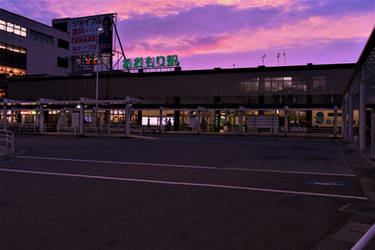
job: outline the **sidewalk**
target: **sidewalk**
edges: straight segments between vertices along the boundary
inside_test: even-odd
[[[360,183],[363,190],[368,198],[368,201],[365,202],[349,203],[337,210],[340,212],[352,213],[348,220],[345,221],[332,230],[332,232],[319,242],[314,249],[319,250],[327,249],[332,250],[351,249],[354,245],[367,231],[375,222],[375,162],[370,160],[370,152],[358,152],[354,150],[355,144],[347,144],[342,140],[337,140],[339,150],[343,158],[357,176],[357,178]],[[364,249],[375,249],[375,236],[367,247]]]

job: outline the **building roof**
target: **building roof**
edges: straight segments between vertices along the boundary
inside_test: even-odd
[[[216,74],[222,74],[245,73],[263,73],[272,72],[295,71],[315,70],[344,69],[350,69],[354,68],[355,64],[353,63],[346,63],[342,64],[321,64],[317,65],[309,64],[305,65],[287,66],[273,66],[271,67],[261,66],[250,68],[232,68],[224,69],[220,68],[197,70],[175,71],[153,72],[131,73],[118,70],[119,71],[105,72],[101,72],[99,77],[110,77],[114,78],[127,77],[148,77],[152,76],[191,75]],[[9,81],[24,81],[31,80],[29,81],[41,80],[76,79],[91,78],[95,78],[94,72],[92,75],[82,75],[60,76],[36,75],[27,75],[21,78],[16,79],[12,79]]]
[[[354,80],[356,78],[362,67],[366,62],[371,62],[371,64],[375,65],[375,25],[370,36],[357,62],[354,67],[351,75],[345,87],[344,92],[346,92]]]

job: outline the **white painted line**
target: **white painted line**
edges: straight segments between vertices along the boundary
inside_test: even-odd
[[[54,172],[35,171],[31,170],[12,169],[0,168],[0,171],[4,172],[19,173],[29,174],[44,175],[55,176],[74,177],[94,179],[113,180],[119,181],[134,182],[148,183],[159,184],[176,185],[187,186],[206,187],[228,189],[241,190],[266,192],[277,193],[292,194],[323,197],[343,198],[348,199],[367,200],[367,197],[359,196],[342,195],[334,194],[321,193],[305,192],[284,190],[274,189],[261,188],[241,186],[224,185],[199,183],[181,182],[167,181],[147,179],[142,179],[126,178],[118,177],[100,176],[92,175],[74,174]]]
[[[274,173],[283,174],[291,174],[314,175],[337,176],[354,177],[357,175],[351,174],[335,173],[317,172],[295,171],[270,170],[265,169],[231,168],[226,168],[206,166],[190,165],[168,164],[151,163],[131,162],[106,161],[98,160],[75,159],[69,158],[48,157],[28,156],[18,156],[18,158],[29,159],[45,160],[68,161],[79,162],[96,163],[107,164],[130,165],[150,166],[155,167],[163,167],[186,168],[200,169],[221,170],[239,171],[254,172]]]

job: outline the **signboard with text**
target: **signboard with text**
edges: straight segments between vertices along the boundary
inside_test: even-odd
[[[160,68],[177,67],[180,65],[178,60],[178,56],[176,55],[170,55],[166,56],[148,57],[142,58],[144,57],[139,57],[132,59],[124,59],[123,64],[123,69],[147,69]]]
[[[113,21],[113,14],[106,14],[102,15],[74,18],[70,19],[70,27],[71,41],[70,52],[71,56],[79,56],[96,55],[106,53],[112,53]]]

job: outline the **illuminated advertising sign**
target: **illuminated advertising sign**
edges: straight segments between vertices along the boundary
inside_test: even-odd
[[[112,27],[113,23],[113,14],[106,14],[104,15],[90,16],[86,17],[72,18],[70,21],[70,25],[71,43],[70,50],[71,56],[82,56],[103,54],[106,53],[111,54],[112,50],[112,43],[113,31]]]
[[[168,56],[146,57],[147,58],[139,57],[132,59],[125,59],[123,62],[123,68],[126,69],[145,69],[160,68],[177,67],[180,65],[178,60],[178,56],[176,55],[168,55]]]

